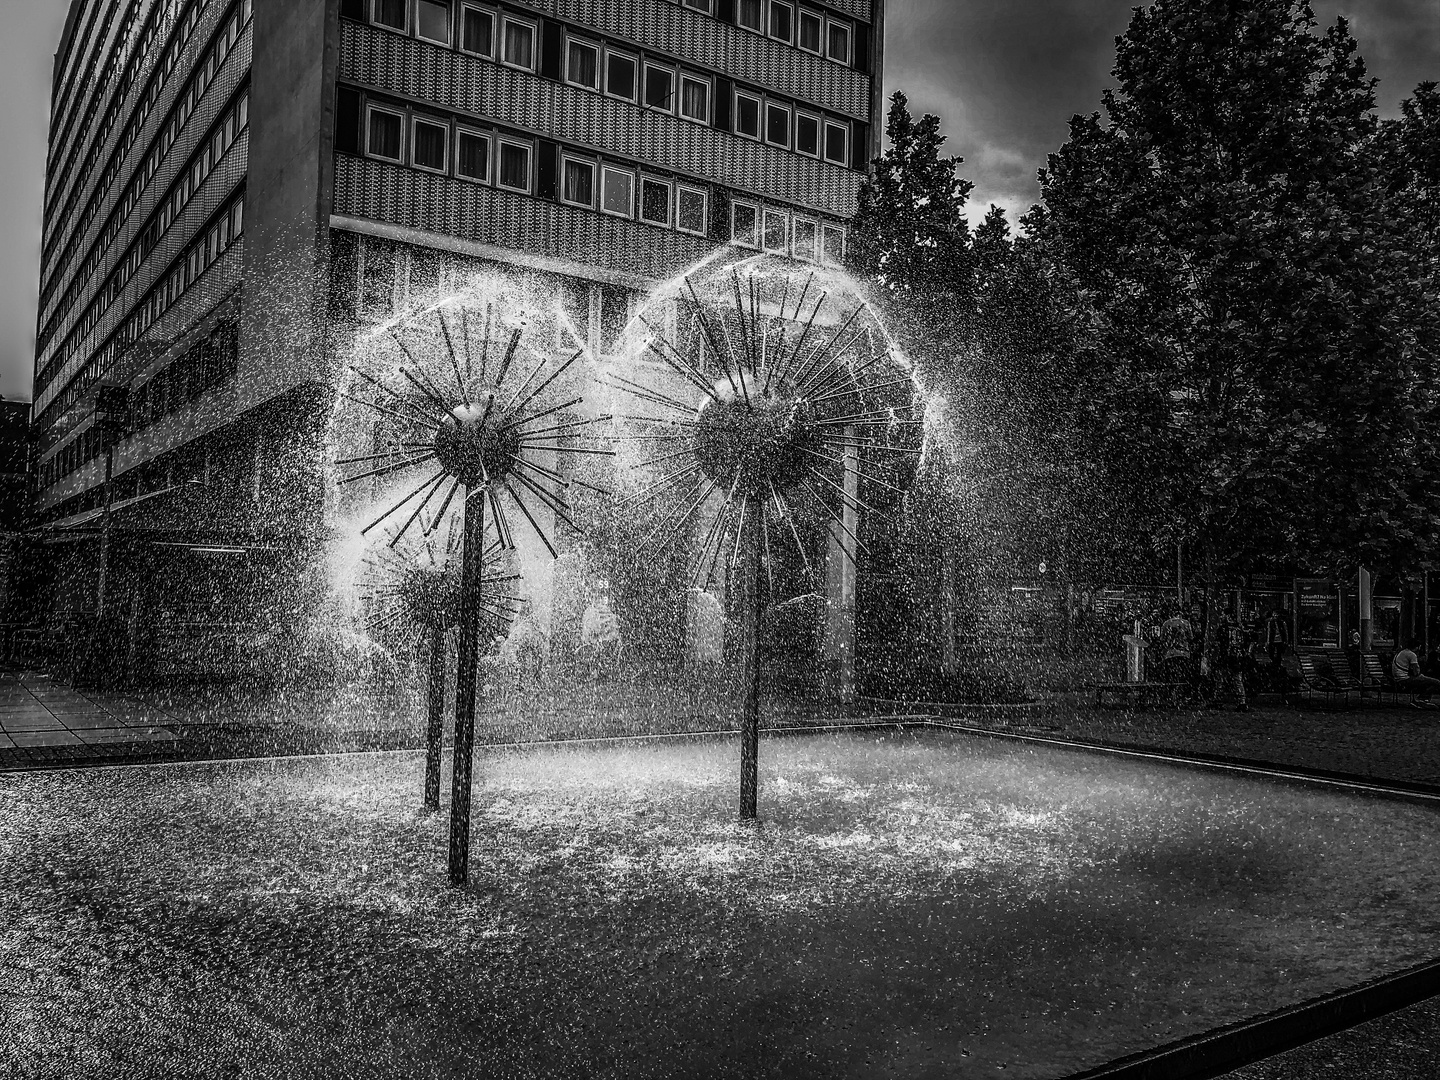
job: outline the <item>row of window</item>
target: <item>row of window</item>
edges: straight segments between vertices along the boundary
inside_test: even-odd
[[[177,411],[209,390],[233,379],[238,371],[238,325],[232,317],[219,322],[210,333],[136,389],[131,396],[128,428],[133,434]]]
[[[121,27],[112,44],[102,72],[90,85],[92,90],[83,120],[76,126],[77,112],[69,114],[60,137],[52,146],[47,158],[47,167],[53,168],[55,154],[70,141],[72,134],[77,136],[66,159],[65,167],[57,172],[57,176],[67,176],[86,133],[90,131],[97,111],[104,100],[126,54],[125,44],[131,35],[141,6],[139,0],[131,0],[122,19]],[[101,123],[102,134],[89,142],[92,146],[103,142],[118,115],[121,102],[145,56],[137,51],[125,66],[119,92],[111,99]],[[156,5],[147,21],[146,31],[155,30],[162,7]],[[46,209],[52,209],[62,183],[46,200]],[[143,43],[148,47],[154,40],[148,40]]]
[[[102,429],[99,424],[93,424],[38,468],[39,483],[41,487],[49,487],[75,472],[103,454],[104,444]]]
[[[75,230],[64,254],[50,270],[42,289],[42,307],[57,284],[58,278],[74,254],[75,248],[98,212],[100,200],[109,189],[157,102],[196,26],[207,0],[192,0],[170,42],[156,64],[145,93],[141,96],[114,149],[83,213],[79,215],[81,226]],[[102,160],[96,152],[80,168],[80,180],[70,189],[75,197],[86,190],[92,172]],[[47,262],[60,238],[65,219],[47,211],[47,221],[55,221],[55,232],[46,238],[44,252]],[[91,144],[95,149],[104,145],[101,140]]]
[[[843,226],[822,222],[783,210],[735,200],[731,208],[731,240],[737,245],[791,257],[803,261],[835,266],[843,264],[846,232]]]
[[[461,49],[493,58],[493,32],[496,25],[496,11],[477,4],[445,0],[370,0],[370,19],[378,25],[449,47],[458,38]],[[734,24],[844,65],[852,64],[853,25],[850,21],[788,0],[736,0]],[[529,68],[533,60],[533,28],[527,36],[523,22],[516,22],[513,30],[506,26],[502,42],[506,62]],[[680,0],[682,6],[713,15],[714,0]]]
[[[736,0],[735,21],[739,26],[845,65],[852,64],[852,23],[831,14],[785,0]],[[713,0],[681,0],[684,6],[709,11]]]
[[[705,124],[715,122],[715,82],[713,76],[570,29],[564,31],[560,69],[556,74],[565,83]],[[735,89],[730,104],[733,133],[843,166],[850,164],[850,126],[798,103],[761,92]],[[526,71],[536,71],[540,30],[537,21],[512,13],[461,3],[457,36],[460,49]],[[372,22],[387,28],[414,34],[423,40],[447,46],[452,44],[451,6],[439,0],[414,0],[413,12],[406,0],[372,0]],[[775,3],[774,10],[789,9],[789,5]]]
[[[244,193],[239,193],[228,202],[207,228],[174,263],[170,271],[150,289],[131,315],[112,332],[104,343],[37,420],[37,426],[43,426],[47,418],[69,408],[87,388],[111,369],[116,359],[153,325],[211,265],[235,244],[243,234],[244,216]]]
[[[172,109],[168,118],[94,243],[93,250],[103,253],[114,240],[145,190],[239,37],[251,13],[252,0],[241,0],[236,10],[220,29]],[[74,247],[83,237],[98,210],[107,185],[98,187],[67,249],[65,262],[72,256]],[[63,363],[63,347],[51,364]],[[79,339],[73,333],[66,338],[72,347]],[[37,383],[37,392],[44,387]]]
[[[371,104],[367,108],[366,151],[370,156],[456,177],[525,194],[535,193],[534,143],[523,138]],[[707,193],[705,188],[641,173],[633,167],[603,161],[595,156],[567,150],[561,154],[559,196],[566,203],[703,236],[707,234]]]
[[[76,329],[82,338],[86,328],[93,326],[153,251],[162,237],[248,125],[249,90],[247,86],[215,124],[170,189],[148,222],[92,301],[89,310]],[[48,341],[62,315],[74,301],[80,290],[89,283],[89,275],[101,253],[97,248],[68,289],[65,297],[57,307],[40,338],[40,349]]]
[[[88,20],[83,30],[77,25],[69,36],[62,38],[63,58],[57,53],[56,62],[63,65],[63,74],[58,73],[55,81],[56,97],[52,103],[51,126],[52,133],[59,129],[61,118],[65,116],[67,129],[73,123],[74,115],[68,112],[71,106],[79,107],[79,97],[71,98],[77,90],[89,89],[87,81],[74,77],[77,66],[93,67],[96,63],[96,53],[108,38],[109,23],[117,13],[113,5],[90,5]],[[47,155],[47,166],[60,145],[60,140],[52,140]],[[102,11],[106,14],[106,23],[96,32],[96,20]],[[88,44],[90,55],[85,57],[85,48]]]

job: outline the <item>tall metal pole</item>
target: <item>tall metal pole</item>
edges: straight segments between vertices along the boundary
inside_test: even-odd
[[[429,655],[428,715],[426,768],[424,786],[424,805],[427,810],[438,811],[439,805],[445,690],[445,630],[443,626],[435,626],[430,629]]]
[[[759,627],[761,607],[760,578],[761,549],[760,544],[760,527],[757,521],[740,539],[742,544],[742,557],[740,581],[741,603],[740,678],[744,693],[741,722],[740,814],[741,820],[754,820],[757,815],[759,710]],[[756,505],[755,515],[763,511]]]
[[[454,750],[449,859],[449,875],[453,886],[467,883],[473,752],[479,637],[479,604],[483,575],[484,531],[484,486],[476,485],[467,489],[464,507],[464,522]]]

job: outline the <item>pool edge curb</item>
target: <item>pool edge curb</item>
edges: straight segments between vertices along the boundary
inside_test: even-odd
[[[1388,975],[1166,1045],[1120,1058],[1085,1071],[1063,1075],[1057,1080],[1212,1080],[1236,1069],[1253,1064],[1428,999],[1440,993],[1440,957]]]

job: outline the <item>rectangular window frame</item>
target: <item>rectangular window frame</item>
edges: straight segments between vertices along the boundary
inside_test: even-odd
[[[645,108],[670,113],[676,113],[679,107],[680,97],[680,75],[674,67],[664,64],[656,63],[647,59],[643,65],[641,102]],[[670,87],[667,104],[655,104],[650,101],[650,76],[652,71],[668,75]]]
[[[819,263],[821,224],[815,219],[794,215],[791,222],[791,248],[795,259],[811,263]],[[808,248],[802,248],[800,241],[800,233],[802,228],[810,230],[811,236]]]
[[[675,185],[669,181],[641,174],[639,182],[639,194],[638,219],[644,223],[669,228],[675,219],[675,209],[676,199],[674,190]],[[645,192],[647,187],[662,188],[666,194],[666,212],[664,220],[647,217],[645,211]]]
[[[780,102],[767,99],[765,103],[763,135],[765,144],[789,150],[793,143],[793,133],[794,111],[790,106]],[[785,138],[783,142],[774,140],[771,136],[771,112],[783,113],[785,117]]]
[[[445,175],[449,175],[451,140],[451,124],[428,116],[412,114],[409,134],[410,160],[411,166],[422,171]],[[416,129],[421,123],[442,131],[444,135],[443,161],[439,167],[421,164],[415,157],[415,148],[418,143],[416,136]]]
[[[494,59],[496,51],[496,31],[498,16],[495,11],[476,4],[462,4],[458,29],[458,47],[462,53]],[[490,21],[488,40],[485,51],[481,51],[471,48],[466,44],[465,33],[466,27],[465,23],[467,11],[488,17]]]
[[[406,114],[402,111],[367,102],[366,111],[365,138],[364,148],[366,157],[401,164],[405,162],[405,135],[408,127]],[[382,114],[396,119],[399,123],[400,135],[400,143],[396,156],[392,157],[378,153],[372,149],[372,117],[376,114]]]
[[[713,116],[713,106],[714,88],[713,81],[709,78],[681,71],[677,84],[676,94],[677,112],[682,118],[709,125]],[[703,87],[705,92],[705,108],[703,116],[696,116],[684,111],[684,87],[686,83],[692,83]]]
[[[409,0],[400,0],[403,10],[401,25],[396,25],[383,21],[380,13],[385,0],[371,0],[370,7],[370,20],[373,25],[393,32],[403,34],[408,33],[410,22],[410,7]]]
[[[821,13],[799,7],[796,17],[796,47],[813,55],[824,56],[827,45],[827,32],[825,18]],[[800,29],[807,20],[816,28],[816,45],[811,47],[804,44],[804,36]]]
[[[535,180],[535,148],[533,143],[516,138],[501,136],[494,141],[495,158],[493,168],[496,186],[502,190],[528,194],[533,192]],[[526,184],[521,188],[503,182],[501,164],[506,147],[522,150],[526,158]]]
[[[675,229],[679,232],[703,237],[708,235],[710,199],[708,190],[696,186],[676,184],[674,196],[674,215]],[[681,203],[685,195],[699,196],[702,222],[700,228],[687,228],[682,223]]]
[[[756,25],[752,25],[744,20],[743,12],[746,0],[736,0],[735,9],[735,18],[737,26],[750,30],[758,34],[763,34],[767,23],[763,0],[755,0],[755,6],[758,21]]]
[[[501,18],[499,49],[499,63],[513,69],[534,73],[535,67],[539,30],[538,23],[530,19],[518,17],[507,12]],[[529,64],[522,64],[508,59],[506,55],[506,42],[509,28],[513,25],[527,29],[530,33]]]
[[[731,244],[748,249],[761,250],[762,232],[762,211],[759,205],[741,200],[734,200],[731,205],[731,224],[730,228]],[[748,210],[753,216],[753,229],[747,240],[737,230],[736,221],[740,210]]]
[[[734,96],[733,116],[734,120],[734,134],[740,137],[750,139],[757,142],[763,140],[764,107],[764,99],[759,96],[742,91],[736,89]],[[755,105],[756,126],[753,134],[740,129],[740,105],[741,101],[751,102]]]
[[[793,44],[796,29],[795,6],[785,0],[770,0],[766,5],[765,18],[765,24],[766,36],[773,40],[781,41],[787,44]],[[776,32],[776,16],[783,11],[788,18],[789,22],[788,36]]]
[[[827,119],[823,124],[822,137],[822,155],[824,160],[832,164],[843,166],[848,166],[849,162],[850,142],[851,133],[848,125],[840,124]],[[830,134],[833,130],[841,133],[842,151],[838,158],[831,155],[830,150]]]
[[[767,253],[782,255],[788,254],[790,241],[790,215],[780,210],[772,209],[767,207],[762,210],[760,224],[759,247]],[[778,221],[783,231],[783,238],[777,247],[770,244],[771,226],[772,220]]]
[[[818,261],[825,266],[843,266],[847,239],[847,232],[844,227],[825,223],[821,223],[819,234]],[[829,238],[839,235],[839,259],[832,259],[829,255]]]
[[[599,91],[604,73],[604,58],[602,45],[595,41],[574,35],[566,34],[565,49],[562,77],[565,84],[593,91]],[[593,53],[595,78],[593,83],[586,83],[572,77],[571,56],[573,49],[585,49]]]
[[[421,32],[421,6],[426,0],[416,0],[414,7],[415,11],[414,20],[414,36],[419,40],[449,48],[454,40],[455,5],[448,0],[428,0],[428,1],[447,8],[446,35],[444,39],[439,39],[427,36]]]
[[[826,21],[824,42],[825,54],[831,61],[848,66],[852,63],[854,34],[853,27],[849,22],[831,17],[827,17]],[[833,47],[833,33],[838,30],[843,33],[845,38],[845,46],[842,55],[837,55]]]
[[[707,14],[712,14],[713,0],[680,0],[681,6]]]
[[[472,183],[489,185],[495,173],[495,141],[492,133],[472,128],[457,126],[455,133],[455,151],[452,155],[455,178]],[[486,143],[486,168],[484,177],[476,177],[461,171],[461,159],[460,145],[462,138],[476,138]]]
[[[639,55],[626,49],[612,48],[607,44],[604,50],[602,79],[602,89],[605,96],[634,103],[638,92],[642,69],[641,61]],[[611,58],[629,62],[632,67],[631,93],[628,97],[622,94],[613,92],[610,87]]]
[[[810,113],[797,109],[794,114],[792,121],[792,144],[796,153],[815,159],[821,158],[823,151],[823,118],[816,114]],[[800,127],[802,121],[812,122],[815,126],[815,147],[813,151],[801,148]]]
[[[565,205],[594,210],[599,192],[599,163],[593,158],[562,152],[561,157],[558,190],[560,201]],[[567,192],[568,173],[570,165],[580,165],[590,168],[590,201],[586,203],[570,198]]]
[[[636,199],[638,192],[638,176],[636,170],[624,168],[606,163],[602,163],[599,170],[599,183],[596,191],[598,206],[602,214],[633,220],[636,215]],[[606,205],[607,178],[612,175],[627,177],[630,183],[629,200],[629,210],[625,212],[609,209]]]

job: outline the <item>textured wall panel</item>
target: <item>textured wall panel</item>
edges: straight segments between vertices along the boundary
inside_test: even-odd
[[[561,20],[591,26],[602,33],[619,36],[708,68],[715,68],[737,80],[762,86],[866,121],[870,110],[870,78],[861,72],[799,50],[665,0],[526,0],[528,5]],[[849,6],[862,10],[868,20],[869,0],[854,0]]]
[[[854,216],[863,176],[855,171],[817,161],[675,117],[406,38],[347,22],[343,23],[340,77],[401,96],[427,100],[457,111],[475,113],[500,123],[529,129],[567,143],[601,147],[618,156],[844,217]]]
[[[509,248],[544,257],[566,259],[625,274],[663,280],[701,259],[714,248],[707,239],[562,206],[546,201],[384,163],[336,155],[334,211],[338,214],[454,236],[465,240]]]

